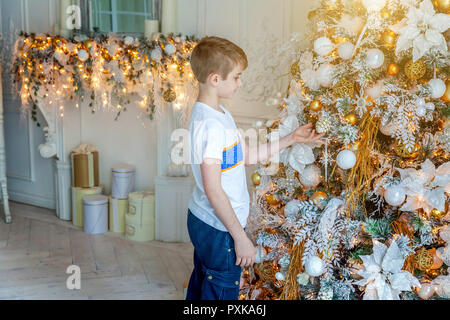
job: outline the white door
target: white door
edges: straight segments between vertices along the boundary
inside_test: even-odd
[[[37,120],[42,126],[37,128],[36,123],[32,121],[30,115],[21,114],[21,102],[18,94],[14,92],[10,76],[10,65],[7,59],[11,59],[13,52],[14,30],[25,30],[30,22],[24,20],[28,15],[23,13],[26,8],[23,1],[0,1],[0,31],[3,41],[1,42],[3,71],[2,75],[3,95],[4,113],[4,124],[7,180],[9,197],[11,200],[52,209],[56,208],[54,188],[54,178],[53,159],[43,159],[39,154],[38,145],[44,142],[44,133],[42,129],[46,124],[38,109],[37,111]]]

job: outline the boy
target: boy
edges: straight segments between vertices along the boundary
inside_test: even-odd
[[[248,194],[244,164],[249,166],[249,154],[256,155],[258,162],[267,159],[273,154],[295,143],[306,142],[318,142],[323,135],[317,135],[309,129],[311,124],[299,128],[273,145],[269,143],[259,148],[255,146],[247,148],[241,139],[233,119],[229,112],[219,103],[219,99],[231,99],[241,84],[240,76],[248,64],[244,51],[232,42],[218,37],[206,37],[201,40],[191,54],[191,67],[199,83],[199,95],[191,114],[190,124],[191,157],[192,169],[196,185],[190,200],[187,221],[190,238],[194,247],[194,269],[189,282],[186,300],[237,300],[238,296],[242,268],[254,264],[256,250],[244,230],[249,212],[250,198]]]

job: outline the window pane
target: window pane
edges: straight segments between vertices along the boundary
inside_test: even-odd
[[[94,14],[93,17],[93,23],[92,28],[97,27],[98,27],[100,32],[112,32],[112,18],[111,14]]]
[[[117,2],[117,10],[120,11],[125,11],[134,12],[145,13],[145,0],[116,0]]]
[[[118,27],[118,32],[144,32],[145,24],[145,16],[133,15],[122,14],[118,14],[118,19],[117,23]]]
[[[111,0],[91,0],[91,7],[93,12],[96,12],[97,10],[104,11],[111,11]]]

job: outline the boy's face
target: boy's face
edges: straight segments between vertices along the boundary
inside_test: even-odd
[[[219,79],[217,85],[217,91],[219,98],[227,99],[231,99],[234,95],[238,88],[242,86],[242,83],[240,77],[244,69],[238,64],[228,75],[226,80],[219,76]]]

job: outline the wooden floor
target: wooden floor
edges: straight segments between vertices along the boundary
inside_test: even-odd
[[[193,246],[189,243],[166,243],[155,241],[140,243],[126,240],[122,234],[107,233],[103,235],[86,235],[81,228],[74,227],[71,222],[61,220],[56,217],[55,211],[22,204],[10,201],[12,224],[5,224],[2,210],[0,210],[0,299],[183,299],[183,283],[189,277],[193,267],[192,260]],[[66,282],[69,275],[66,271],[69,265],[78,265],[81,270],[81,290],[67,290]]]

